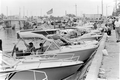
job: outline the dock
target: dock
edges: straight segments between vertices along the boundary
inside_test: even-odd
[[[65,79],[63,80],[119,80],[119,52],[120,54],[119,49],[120,43],[116,43],[116,39],[115,32],[113,29],[112,34],[112,35],[108,37],[106,33],[104,35],[96,52],[92,54],[94,55],[91,56],[91,59],[86,62],[84,67],[79,71]],[[108,53],[108,55],[104,56],[102,50],[105,49],[106,49]],[[100,73],[100,69],[104,71],[103,72],[101,75]],[[102,75],[101,77],[99,76]]]

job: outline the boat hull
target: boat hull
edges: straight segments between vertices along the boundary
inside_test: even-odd
[[[75,73],[76,71],[77,73],[77,71],[81,66],[81,64],[77,64],[79,65],[66,66],[62,67],[57,67],[55,68],[42,70],[42,71],[46,72],[47,76],[48,76],[48,80],[60,80],[65,78]]]
[[[83,61],[87,60],[90,56],[97,48],[90,48],[92,49],[80,50],[72,52],[66,53],[64,54],[73,54],[74,52],[74,56],[80,56],[79,61]]]
[[[79,49],[72,51],[65,49],[62,51],[53,51],[55,52],[51,51],[49,51],[46,53],[53,54],[51,53],[62,54],[67,54],[65,55],[70,54],[72,54],[70,55],[74,54],[74,56],[80,56],[79,59],[79,61],[86,61],[90,56],[98,47],[97,45],[96,47],[94,47],[83,49]],[[66,50],[66,51],[65,52],[65,50]],[[62,59],[62,56],[61,57]]]
[[[83,65],[80,63],[78,64],[70,65],[66,66],[62,66],[49,68],[36,69],[30,70],[32,71],[27,70],[19,72],[18,72],[9,80],[60,80],[65,78],[75,73],[76,71],[77,73],[77,70]],[[36,79],[34,78],[32,77],[36,77]]]

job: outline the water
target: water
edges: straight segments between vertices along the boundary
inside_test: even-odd
[[[5,29],[1,28],[0,31],[0,39],[2,39],[3,52],[4,51],[12,51],[13,49],[14,43],[18,42],[17,41],[17,35],[15,30],[9,29]],[[6,75],[2,76],[0,76],[0,80],[5,80]],[[0,27],[1,27],[1,26],[0,25]]]
[[[11,51],[13,49],[14,43],[18,42],[17,41],[17,35],[15,30],[9,29],[3,29],[3,27],[0,31],[0,39],[2,39],[3,52],[4,51]]]

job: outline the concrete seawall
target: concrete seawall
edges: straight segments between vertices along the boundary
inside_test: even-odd
[[[103,57],[102,50],[104,49],[106,40],[107,38],[107,34],[104,34],[104,35],[102,39],[99,47],[94,57],[90,66],[85,80],[97,80],[100,66],[101,66],[102,59]]]

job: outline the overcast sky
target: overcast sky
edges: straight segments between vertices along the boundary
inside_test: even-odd
[[[75,14],[75,3],[77,6],[77,15],[79,16],[85,13],[86,14],[94,14],[101,13],[101,0],[1,0],[1,11],[0,13],[5,13],[3,14],[7,15],[7,8],[8,10],[8,15],[18,15],[20,11],[21,16],[25,15],[32,16],[30,15],[36,16],[34,15],[38,16],[38,15],[40,16],[47,15],[46,12],[52,8],[53,8],[53,14],[51,15],[58,16],[64,16],[65,14],[65,10],[69,15],[70,13]],[[106,15],[106,4],[107,6],[107,13],[109,16],[112,12],[114,7],[115,2],[114,1],[116,0],[103,0],[104,10],[104,15]]]

